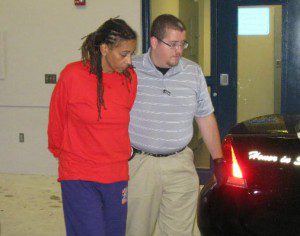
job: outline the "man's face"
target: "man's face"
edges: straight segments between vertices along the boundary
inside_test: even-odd
[[[151,44],[152,48],[152,52],[151,56],[156,66],[165,68],[169,68],[177,65],[182,54],[184,49],[183,45],[185,44],[186,40],[186,32],[172,29],[167,29],[166,32],[165,37],[162,39],[158,39],[154,37],[153,36]],[[174,48],[174,45],[178,45],[176,46]],[[169,47],[172,46],[173,44],[173,47]]]

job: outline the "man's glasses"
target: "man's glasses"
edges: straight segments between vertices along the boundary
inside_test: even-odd
[[[174,42],[168,43],[158,38],[157,38],[158,40],[166,45],[172,49],[178,49],[179,47],[183,49],[186,49],[188,46],[189,45],[187,41],[179,42]]]

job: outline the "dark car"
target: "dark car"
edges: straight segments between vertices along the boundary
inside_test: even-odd
[[[289,235],[300,235],[300,115],[266,115],[240,123],[233,127],[223,141],[223,149],[224,155],[228,169],[229,176],[226,184],[218,186],[213,177],[203,188],[200,195],[200,200],[198,222],[202,235]]]

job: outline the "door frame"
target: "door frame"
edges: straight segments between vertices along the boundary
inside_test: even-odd
[[[237,121],[237,27],[237,12],[238,6],[271,5],[282,5],[282,75],[281,106],[281,112],[282,114],[286,113],[286,90],[287,82],[286,49],[288,45],[287,30],[287,0],[229,0],[225,1],[211,0],[211,7],[212,23],[211,27],[212,37],[212,56],[212,68],[211,68],[213,79],[217,84],[215,84],[215,89],[218,95],[215,103],[216,115],[220,129],[221,137],[224,137],[229,130]],[[228,86],[220,86],[218,83],[218,78],[221,73],[229,74],[230,82]]]
[[[147,52],[149,47],[150,47],[150,29],[151,25],[150,14],[150,0],[142,0],[142,52],[145,53]]]

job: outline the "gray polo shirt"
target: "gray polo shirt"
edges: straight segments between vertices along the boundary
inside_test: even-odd
[[[193,120],[194,116],[203,117],[210,115],[214,110],[207,88],[206,82],[203,74],[199,66],[195,63],[182,57],[177,66],[170,68],[166,74],[164,75],[155,67],[150,58],[149,50],[148,53],[142,55],[134,58],[133,61],[138,79],[138,87],[137,96],[133,107],[131,111],[129,130],[132,146],[143,151],[162,154],[171,153],[181,149],[189,143],[193,135]]]

